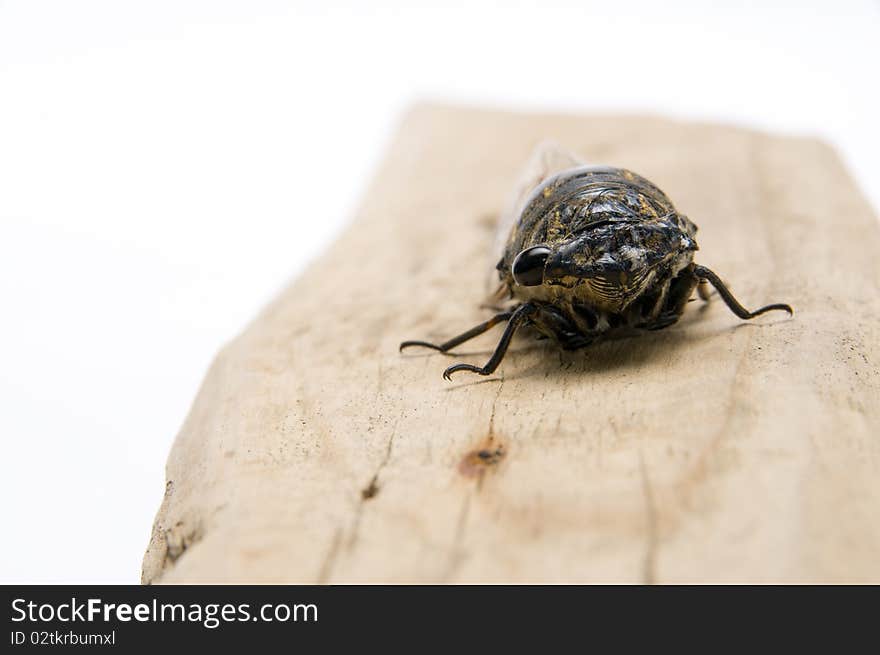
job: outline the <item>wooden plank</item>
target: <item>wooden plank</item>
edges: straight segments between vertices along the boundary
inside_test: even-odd
[[[742,129],[644,118],[529,115],[426,106],[410,111],[356,219],[346,233],[217,357],[169,456],[167,488],[144,562],[144,582],[837,582],[880,581],[880,424],[878,417],[880,234],[876,218],[831,149],[815,140],[776,137]],[[533,145],[550,137],[593,161],[628,167],[653,180],[700,226],[698,261],[719,271],[748,306],[787,300],[797,311],[742,323],[719,302],[692,303],[680,323],[666,330],[562,354],[551,343],[519,338],[496,375],[488,380],[464,375],[447,384],[440,374],[451,361],[483,362],[499,334],[484,335],[454,360],[436,353],[397,354],[403,338],[446,338],[479,321],[491,231],[487,217],[497,213]]]

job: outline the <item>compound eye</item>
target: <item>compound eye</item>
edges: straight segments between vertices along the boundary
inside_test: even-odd
[[[512,267],[512,272],[515,282],[521,286],[536,286],[543,283],[544,266],[551,252],[549,248],[545,246],[534,246],[519,253],[514,260]]]

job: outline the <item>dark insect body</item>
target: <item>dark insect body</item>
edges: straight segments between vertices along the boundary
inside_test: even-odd
[[[517,328],[529,326],[569,350],[586,346],[608,331],[627,328],[658,330],[676,323],[696,288],[703,299],[708,299],[707,282],[713,285],[729,308],[739,317],[747,320],[771,310],[793,311],[786,303],[769,304],[751,312],[742,306],[713,271],[694,263],[696,225],[677,211],[667,196],[651,182],[628,170],[608,167],[581,166],[565,170],[543,181],[532,191],[511,229],[498,268],[502,292],[515,304],[508,310],[442,344],[407,340],[399,347],[422,346],[445,352],[505,321],[507,326],[493,355],[483,367],[459,363],[444,370],[444,379],[461,370],[489,376],[498,367]]]

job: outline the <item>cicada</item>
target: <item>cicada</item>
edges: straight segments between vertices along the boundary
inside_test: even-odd
[[[482,366],[460,363],[447,367],[442,376],[447,379],[460,370],[490,376],[500,364],[517,330],[528,325],[541,336],[553,339],[565,350],[579,349],[611,332],[621,330],[660,330],[677,322],[696,289],[702,300],[708,300],[710,283],[733,313],[744,321],[775,309],[794,313],[789,304],[775,303],[750,311],[739,302],[715,272],[694,262],[697,226],[685,215],[678,212],[666,194],[646,178],[624,168],[588,165],[555,146],[544,144],[537,150],[525,172],[525,181],[499,223],[497,247],[501,255],[495,270],[497,289],[494,297],[508,305],[486,321],[445,342],[403,341],[399,349],[420,346],[446,352],[502,323],[507,325],[490,359]]]

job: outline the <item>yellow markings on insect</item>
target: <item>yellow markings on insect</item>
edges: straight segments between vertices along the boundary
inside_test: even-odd
[[[565,229],[561,219],[561,212],[557,210],[553,215],[553,220],[548,223],[547,230],[547,241],[552,242],[562,239],[565,234]]]
[[[580,266],[586,266],[591,262],[590,257],[586,254],[582,252],[574,252],[571,256],[572,261],[576,264]]]

